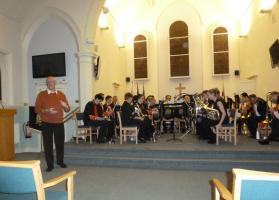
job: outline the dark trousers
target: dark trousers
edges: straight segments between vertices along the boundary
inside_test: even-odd
[[[53,146],[53,136],[56,150],[56,158],[57,164],[62,164],[64,161],[64,145],[65,135],[64,124],[62,123],[57,124],[49,123],[43,123],[42,126],[43,143],[44,147],[45,156],[46,162],[48,167],[53,167],[54,165]]]
[[[271,133],[269,137],[270,139],[274,140],[279,138],[279,119],[276,119],[274,118],[271,123]]]
[[[205,139],[214,140],[215,140],[216,136],[213,132],[211,128],[211,127],[215,126],[220,122],[212,120],[211,120],[207,118],[202,117],[197,121],[196,126],[196,128],[197,134],[201,137]]]
[[[129,119],[129,121],[123,122],[123,125],[126,126],[137,126],[139,130],[138,138],[142,138],[145,139],[147,138],[147,134],[148,134],[146,130],[146,122],[139,119]]]
[[[109,141],[113,137],[115,129],[115,124],[113,120],[110,121],[106,120],[94,120],[86,123],[87,126],[98,127],[100,127],[99,131],[99,135],[97,139],[97,142],[102,142]]]
[[[256,138],[257,129],[258,127],[258,123],[266,119],[265,118],[264,116],[259,117],[255,116],[252,116],[248,118],[247,121],[247,126],[249,131],[251,135],[251,137]]]

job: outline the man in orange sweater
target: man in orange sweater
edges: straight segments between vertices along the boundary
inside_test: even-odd
[[[53,77],[48,77],[46,81],[47,86],[47,90],[40,92],[37,97],[35,105],[35,111],[40,115],[42,122],[42,128],[43,142],[47,167],[46,171],[49,172],[54,169],[53,144],[53,135],[56,149],[56,153],[57,163],[62,169],[67,167],[63,160],[64,160],[64,147],[65,133],[63,121],[63,112],[70,112],[70,107],[66,98],[63,92],[56,90],[56,79]]]

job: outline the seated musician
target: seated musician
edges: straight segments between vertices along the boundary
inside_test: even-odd
[[[249,95],[249,97],[251,104],[251,110],[250,115],[247,120],[247,125],[252,138],[256,138],[257,129],[258,127],[258,123],[263,121],[266,119],[266,115],[267,103],[266,101],[258,97],[254,94]]]
[[[243,92],[240,96],[239,112],[241,115],[241,116],[238,121],[237,123],[238,125],[238,133],[241,134],[243,125],[244,125],[245,122],[246,124],[247,119],[250,114],[251,110],[251,105],[248,94],[245,92]]]
[[[100,127],[99,134],[97,141],[99,143],[106,143],[104,142],[114,143],[112,137],[114,134],[114,123],[109,118],[104,115],[104,111],[103,109],[102,102],[104,98],[102,94],[96,94],[94,100],[87,103],[85,107],[84,112],[83,120],[85,125],[88,126],[96,127]]]
[[[153,124],[152,126],[152,121],[149,114],[147,109],[146,108],[144,100],[144,96],[142,94],[138,94],[140,95],[137,95],[137,101],[135,105],[134,104],[135,108],[136,109],[140,112],[137,112],[137,114],[139,117],[143,117],[144,129],[144,136],[145,140],[152,140],[153,138],[153,134],[155,130]]]
[[[112,99],[112,106],[111,104],[112,108],[113,108],[118,105],[119,105],[118,101],[118,97],[117,96],[113,96]]]
[[[133,105],[133,95],[129,92],[125,94],[124,98],[125,100],[121,107],[122,113],[122,117],[121,115],[123,126],[136,126],[140,129],[139,130],[138,138],[141,143],[145,143],[146,141],[144,135],[145,135],[144,130],[144,122],[143,124],[144,119],[143,118],[138,116]]]
[[[212,89],[211,88],[208,92],[209,99],[213,101],[213,108],[217,110],[219,113],[220,118],[219,120],[215,120],[207,118],[203,118],[200,125],[201,133],[205,135],[203,137],[208,139],[208,143],[212,144],[216,143],[216,137],[211,128],[215,126],[217,128],[221,126],[223,126],[229,123],[229,119],[227,113],[227,107],[224,99],[219,95],[220,93],[218,89],[216,88]]]
[[[105,103],[103,107],[104,115],[111,119],[112,120],[113,120],[115,116],[114,114],[113,107],[112,96],[108,95],[107,97],[106,95],[105,102]]]
[[[166,95],[165,97],[164,104],[169,104],[173,103],[172,100],[172,99],[171,95]]]
[[[279,141],[279,92],[272,92],[271,95],[271,101],[274,106],[271,108],[270,109],[271,115],[272,113],[271,129],[271,133],[269,137],[269,140],[272,141]]]

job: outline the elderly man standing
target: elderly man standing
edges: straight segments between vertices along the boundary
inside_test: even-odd
[[[68,112],[70,111],[70,107],[66,98],[63,92],[56,90],[56,78],[52,77],[48,77],[46,81],[47,86],[47,90],[40,92],[37,97],[35,105],[35,111],[40,115],[42,122],[42,128],[43,142],[47,167],[46,171],[49,172],[54,169],[53,142],[53,136],[55,141],[57,163],[62,169],[67,167],[63,160],[64,158],[64,147],[65,133],[63,121],[63,111]]]

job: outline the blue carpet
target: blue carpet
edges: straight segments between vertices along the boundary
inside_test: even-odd
[[[216,151],[200,150],[196,151],[174,150],[148,150],[128,148],[97,148],[92,146],[76,145],[66,145],[65,150],[65,162],[74,165],[110,167],[148,169],[177,170],[212,171],[221,171],[223,172],[231,170],[233,168],[243,168],[247,169],[279,172],[279,152],[273,151]]]

